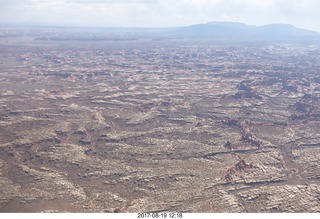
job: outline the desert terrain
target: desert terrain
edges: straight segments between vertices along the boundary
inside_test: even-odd
[[[139,38],[112,36],[107,39],[55,39],[46,37],[54,34],[48,30],[41,32],[45,37],[34,36],[32,31],[1,29],[0,48],[0,212],[320,212],[320,46],[312,44],[260,43],[215,43],[187,41],[176,39]]]

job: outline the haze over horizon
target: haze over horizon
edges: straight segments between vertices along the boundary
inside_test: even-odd
[[[303,1],[293,0],[272,0],[268,1],[254,0],[177,0],[175,1],[167,0],[95,0],[91,1],[87,0],[0,0],[0,24],[5,25],[35,25],[58,26],[80,26],[103,27],[163,27],[186,26],[201,23],[205,23],[213,21],[225,21],[245,23],[249,25],[265,25],[273,23],[278,23],[291,24],[297,27],[316,31],[320,32],[320,15],[318,12],[320,9],[320,1],[314,0],[307,0]]]

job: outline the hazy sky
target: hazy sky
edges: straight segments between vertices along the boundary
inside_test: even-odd
[[[303,28],[316,30],[320,32],[320,0],[0,0],[0,24],[54,25],[98,26],[114,27],[116,26],[123,27],[166,27],[188,25],[213,21],[234,21],[257,25],[273,23],[289,23]]]

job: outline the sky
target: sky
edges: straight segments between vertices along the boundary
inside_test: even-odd
[[[279,23],[292,24],[298,27],[313,30],[320,32],[320,0],[0,0],[0,24],[31,25],[76,26],[109,27],[165,27],[184,26],[215,21],[227,21],[242,22],[251,25],[263,25],[273,23]]]

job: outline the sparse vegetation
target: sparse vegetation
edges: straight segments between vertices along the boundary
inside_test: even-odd
[[[104,32],[106,38],[90,38],[58,28],[31,33],[26,30],[19,36],[19,30],[4,30],[0,28],[0,171],[0,212],[108,212],[112,213],[137,212],[270,212],[276,209],[280,212],[319,212],[320,139],[318,71],[320,67],[319,46],[258,42],[226,44],[205,40],[174,38],[163,38],[157,35],[139,36],[138,40],[123,33],[115,39]],[[14,39],[7,35],[10,31],[15,35]]]

